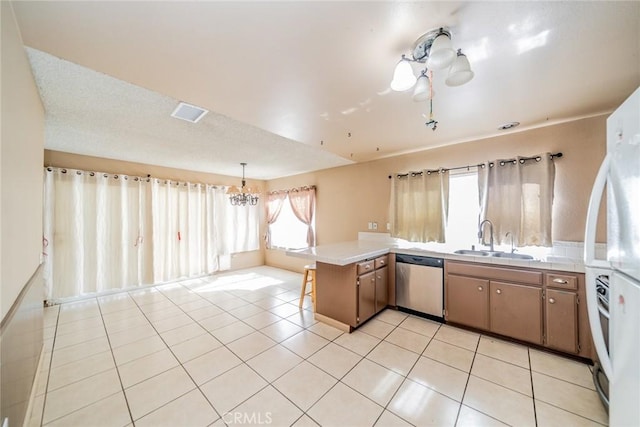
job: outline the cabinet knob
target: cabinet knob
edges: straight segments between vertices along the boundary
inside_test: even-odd
[[[371,268],[371,267],[368,263],[365,267],[366,270],[367,268],[367,270]]]
[[[560,278],[554,278],[553,281],[553,283],[562,284],[568,284],[568,281]]]
[[[385,263],[384,259],[383,261],[382,259],[380,262],[381,265],[384,265]]]
[[[549,298],[549,302],[550,304],[554,304],[555,303],[555,299],[553,298]]]
[[[478,291],[483,291],[483,287],[482,286],[478,286]]]
[[[497,294],[501,294],[503,292],[499,289],[497,289],[496,292]]]

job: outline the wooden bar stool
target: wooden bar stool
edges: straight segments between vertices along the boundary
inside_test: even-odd
[[[311,281],[311,291],[310,293],[314,311],[315,313],[316,291],[316,264],[309,264],[304,267],[303,279],[301,289],[301,294],[299,303],[299,307],[302,308],[306,292],[307,284]]]

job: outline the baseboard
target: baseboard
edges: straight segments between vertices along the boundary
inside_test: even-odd
[[[331,318],[321,314],[317,313],[316,312],[314,318],[319,321],[328,325],[336,328],[345,332],[349,333],[351,330],[350,326]]]

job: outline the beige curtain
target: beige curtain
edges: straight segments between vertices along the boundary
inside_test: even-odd
[[[510,244],[512,235],[516,246],[552,246],[551,230],[552,226],[552,207],[554,187],[555,167],[549,152],[535,156],[536,160],[524,160],[521,156],[515,159],[494,161],[492,166],[487,162],[478,171],[478,178],[480,205],[480,221],[487,219],[494,224],[494,240],[496,244]],[[485,233],[486,239],[485,244],[488,240],[488,233]]]
[[[307,243],[309,247],[315,246],[315,233],[312,225],[314,210],[315,212],[315,201],[316,199],[315,188],[312,187],[308,188],[304,187],[290,191],[288,195],[291,207],[296,217],[305,224],[308,226],[307,239]]]
[[[394,175],[392,179],[390,218],[392,236],[414,242],[445,242],[445,230],[448,211],[449,187],[449,171],[431,172],[425,171],[416,173],[412,172],[406,175]]]
[[[277,219],[280,213],[284,201],[288,194],[284,192],[272,192],[267,194],[267,201],[266,205],[267,209],[267,213],[266,217],[267,223],[267,228],[265,236],[266,247],[271,249],[271,236],[270,225],[274,223]]]

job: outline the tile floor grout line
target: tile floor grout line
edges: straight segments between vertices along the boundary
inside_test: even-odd
[[[129,403],[129,400],[126,395],[125,390],[117,363],[116,364],[115,356],[113,353],[113,348],[111,345],[111,341],[108,332],[104,323],[104,319],[101,308],[100,303],[96,300],[98,307],[105,331],[106,336],[115,370],[117,374],[121,389],[122,394],[125,400],[127,406],[127,410],[132,424],[134,422],[133,417]]]
[[[467,374],[467,378],[463,392],[461,397],[460,406],[459,406],[454,425],[457,425],[460,415],[468,386],[471,376],[471,374],[479,348],[482,335],[480,335],[477,340],[476,347],[473,353],[471,364],[469,367],[469,371]]]
[[[531,384],[531,390],[532,396],[531,394],[534,416],[534,420],[535,426],[538,426],[538,420],[536,406],[535,392],[533,378],[533,371],[531,361],[531,354],[529,349],[527,349],[527,356],[529,364],[529,373]]]
[[[45,383],[43,403],[42,408],[42,413],[40,419],[40,426],[44,425],[44,415],[45,413],[48,394],[48,388],[51,371],[55,348],[55,344],[57,336],[57,331],[60,313],[60,306],[57,311],[55,329],[51,347],[51,353],[49,363],[49,367],[47,371],[46,379]]]
[[[607,425],[595,420],[580,414],[561,407],[549,402],[542,400],[539,401],[542,402],[559,410],[574,415],[583,419],[590,422],[606,427]]]

